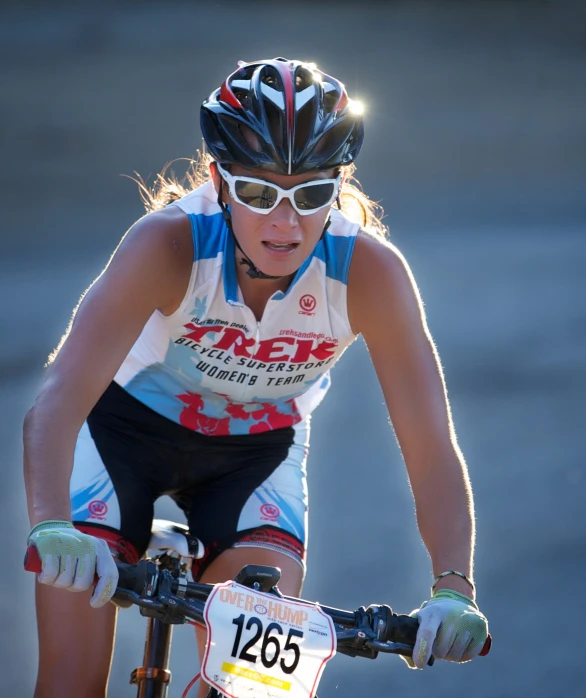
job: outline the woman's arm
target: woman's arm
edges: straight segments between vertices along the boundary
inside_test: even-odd
[[[33,406],[26,415],[24,427],[24,458],[25,480],[31,525],[49,519],[70,520],[69,483],[77,434],[88,414],[110,382],[149,318],[156,309],[168,314],[177,308],[186,291],[192,264],[193,252],[189,219],[179,208],[173,207],[144,217],[135,224],[125,236],[105,269],[88,290],[74,313],[73,321],[49,367],[43,384]]]
[[[475,535],[473,499],[465,462],[457,443],[439,358],[428,329],[420,296],[409,267],[399,251],[388,243],[360,234],[351,264],[348,286],[348,313],[353,330],[363,335],[378,376],[406,465],[415,501],[418,526],[423,540],[431,556],[434,575],[450,570],[458,570],[472,579],[474,539]],[[474,598],[473,591],[464,579],[451,575],[438,582],[436,589],[449,588]]]

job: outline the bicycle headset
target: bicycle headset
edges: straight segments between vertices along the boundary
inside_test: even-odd
[[[362,116],[340,81],[316,69],[314,65],[281,57],[248,63],[240,61],[237,69],[203,102],[200,112],[200,126],[206,146],[217,162],[229,166],[233,164],[279,174],[292,175],[344,166],[353,162],[361,149],[364,133]],[[248,268],[247,273],[251,278],[269,279],[282,278],[267,275],[255,267],[234,236],[230,211],[222,199],[222,183],[217,197],[223,217]],[[331,223],[328,215],[322,237]]]

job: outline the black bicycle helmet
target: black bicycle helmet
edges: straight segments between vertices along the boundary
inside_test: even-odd
[[[202,105],[200,113],[201,130],[208,149],[218,162],[265,170],[280,174],[299,174],[314,170],[324,170],[352,163],[360,151],[363,140],[363,122],[357,106],[349,98],[343,84],[334,78],[301,61],[277,58],[247,63],[239,61],[239,67]]]

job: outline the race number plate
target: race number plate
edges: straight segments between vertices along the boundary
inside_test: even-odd
[[[216,586],[208,598],[204,611],[208,634],[206,648],[202,664],[202,677],[229,698],[313,698],[326,662],[335,655],[335,633],[332,621],[316,604],[286,601],[274,595],[258,592],[234,582],[227,582]]]

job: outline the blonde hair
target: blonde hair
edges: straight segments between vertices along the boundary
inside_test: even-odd
[[[209,167],[214,160],[204,147],[193,159],[182,158],[166,164],[150,187],[138,174],[135,180],[139,187],[139,192],[147,213],[159,210],[210,180],[211,178]],[[382,207],[371,199],[363,192],[360,184],[354,176],[355,166],[351,164],[341,168],[346,172],[340,196],[341,211],[352,221],[359,224],[364,231],[376,237],[384,239],[388,238],[388,229],[382,221],[384,214]],[[176,162],[187,163],[185,173],[179,178],[171,168]]]

